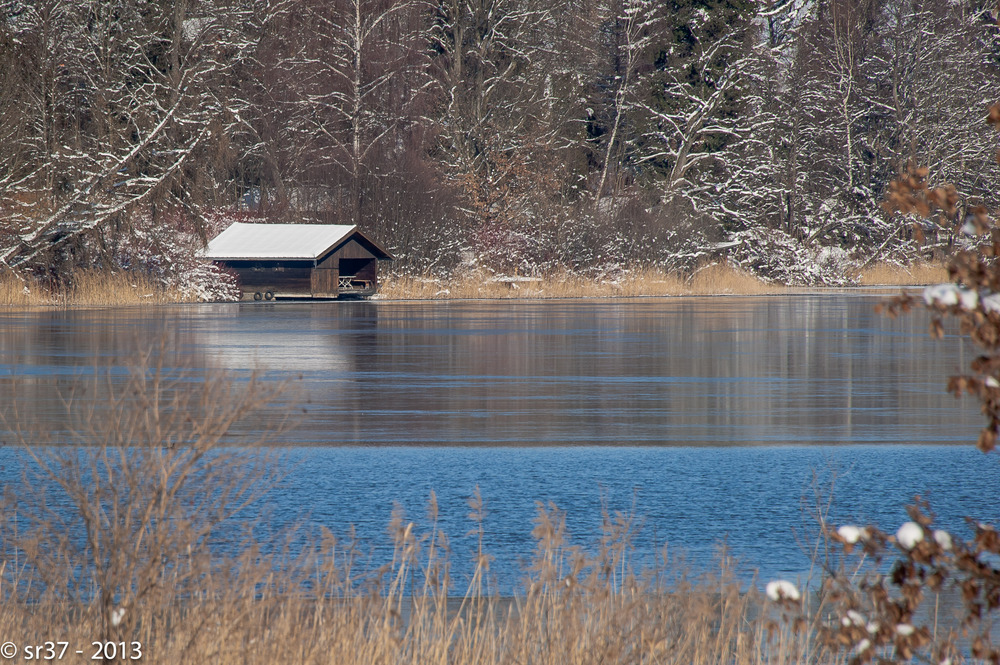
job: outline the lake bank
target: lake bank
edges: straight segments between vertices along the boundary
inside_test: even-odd
[[[809,293],[813,288],[766,281],[738,268],[723,263],[712,263],[687,274],[665,271],[655,268],[624,269],[604,275],[588,276],[565,272],[542,276],[499,275],[476,272],[447,279],[430,276],[387,276],[376,298],[387,300],[474,300],[612,298],[708,295],[775,295]],[[922,286],[948,281],[946,265],[921,263],[908,266],[878,263],[851,276],[860,287],[892,286]]]
[[[582,275],[567,271],[543,276],[505,275],[476,272],[446,279],[432,276],[386,275],[375,299],[381,300],[495,300],[609,298],[708,295],[777,295],[810,292],[809,288],[764,281],[744,271],[722,264],[709,264],[687,275],[653,268],[621,269],[606,274]],[[72,286],[53,286],[8,276],[0,279],[0,307],[56,307],[60,308],[164,305],[198,301],[194,297],[163,286],[150,277],[127,272],[84,271],[75,275]],[[908,266],[881,263],[871,266],[853,276],[859,286],[918,286],[948,281],[944,264],[915,264]]]

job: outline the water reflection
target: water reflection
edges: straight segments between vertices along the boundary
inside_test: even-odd
[[[599,536],[601,505],[628,511],[633,501],[648,526],[636,556],[651,558],[664,540],[682,549],[704,568],[723,537],[748,566],[766,575],[798,574],[809,566],[788,533],[803,522],[801,498],[809,495],[813,472],[840,469],[831,517],[856,522],[874,521],[893,529],[905,516],[901,506],[917,492],[929,496],[946,526],[960,528],[964,516],[995,520],[997,472],[970,446],[825,446],[821,444],[961,443],[974,441],[981,420],[974,402],[957,402],[944,392],[945,377],[967,365],[960,339],[931,340],[926,333],[927,317],[919,313],[893,321],[874,313],[875,297],[839,294],[788,297],[651,299],[619,301],[232,304],[136,309],[0,312],[0,400],[24,419],[58,431],[67,430],[65,398],[100,407],[109,385],[79,395],[81,378],[110,366],[110,387],[122,380],[135,353],[151,353],[168,370],[189,366],[194,382],[211,371],[230,370],[237,382],[256,369],[268,379],[291,381],[304,408],[297,428],[278,439],[288,444],[377,444],[370,447],[287,448],[287,482],[272,496],[274,529],[306,520],[344,534],[352,523],[378,558],[392,550],[385,531],[394,502],[401,502],[412,517],[422,515],[430,490],[438,492],[443,527],[455,537],[455,552],[470,551],[466,500],[479,486],[491,512],[485,541],[498,560],[496,574],[510,586],[534,548],[530,533],[536,501],[552,500],[568,511],[571,531],[585,543]],[[238,424],[232,441],[247,441],[274,425],[272,412],[260,411]],[[555,444],[525,450],[523,444]]]
[[[244,305],[219,317],[225,325],[200,325],[191,337],[195,347],[203,349],[206,358],[211,365],[232,370],[254,370],[278,372],[301,372],[344,375],[358,370],[358,363],[370,350],[365,348],[376,336],[378,320],[377,307],[371,303],[360,303],[356,306],[323,310],[316,308],[297,311],[292,315],[283,316],[282,304]],[[262,316],[267,320],[262,322],[257,319]]]
[[[190,366],[201,372],[224,369],[243,374],[253,369],[297,383],[306,409],[296,430],[283,439],[290,443],[375,444],[628,444],[683,445],[879,443],[968,443],[979,424],[973,403],[957,403],[943,391],[945,377],[965,366],[959,339],[930,340],[923,313],[892,320],[875,314],[876,297],[838,294],[784,297],[647,299],[626,301],[456,302],[394,303],[362,302],[201,305],[143,309],[6,312],[0,315],[0,376],[22,375],[16,399],[38,419],[57,417],[60,401],[97,362],[122,367],[132,353],[153,350],[169,366]]]

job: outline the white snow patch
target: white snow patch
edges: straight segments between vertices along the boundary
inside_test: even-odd
[[[868,650],[871,646],[871,642],[869,639],[865,638],[858,643],[856,647],[856,653],[862,653]]]
[[[211,240],[201,254],[204,258],[214,260],[266,260],[283,259],[316,260],[323,256],[335,246],[353,234],[356,228],[352,225],[280,224],[235,222]]]
[[[855,544],[862,539],[863,533],[862,529],[853,525],[842,525],[837,531],[838,536],[846,543],[851,544]]]
[[[961,305],[963,309],[970,310],[976,309],[980,301],[979,294],[972,290],[961,288],[951,282],[926,287],[923,294],[925,303],[930,306],[939,305],[947,307]],[[997,301],[994,305],[1000,308],[1000,301]]]
[[[903,524],[896,533],[896,538],[901,547],[907,550],[913,549],[916,545],[924,539],[924,533],[922,527],[914,522],[910,521]]]
[[[844,618],[848,623],[844,623],[845,626],[851,624],[858,626],[863,626],[866,622],[866,618],[860,613],[855,610],[848,610]]]
[[[990,312],[1000,313],[1000,294],[996,293],[991,293],[981,297],[981,303],[984,310],[989,313]]]
[[[187,41],[193,41],[201,35],[207,26],[211,25],[211,19],[205,18],[188,18],[183,21],[181,31],[183,39]]]
[[[120,607],[112,610],[111,614],[110,619],[112,626],[117,627],[121,622],[124,617],[125,613],[125,609]]]
[[[779,601],[783,599],[795,601],[799,600],[801,596],[799,591],[795,585],[789,581],[785,580],[775,580],[768,583],[765,588],[766,596],[773,601]]]
[[[951,551],[953,548],[953,542],[949,533],[943,530],[933,530],[933,537],[936,543],[945,551]]]
[[[914,626],[910,624],[906,623],[900,623],[895,628],[896,633],[903,637],[907,637],[914,634],[915,630]]]
[[[933,305],[938,304],[946,306],[952,306],[957,305],[959,301],[958,294],[958,288],[955,284],[949,283],[945,283],[926,287],[923,294],[926,305]]]

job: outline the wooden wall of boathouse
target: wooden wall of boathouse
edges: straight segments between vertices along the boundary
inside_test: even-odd
[[[314,267],[312,260],[235,260],[217,261],[218,264],[236,273],[245,298],[257,293],[270,292],[278,296],[293,297],[335,298],[345,295],[372,295],[378,288],[378,256],[355,240],[351,239],[322,258]],[[351,277],[350,284],[341,284],[341,276]]]

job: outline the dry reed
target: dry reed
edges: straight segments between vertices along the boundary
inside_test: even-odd
[[[689,275],[645,267],[602,276],[589,277],[566,271],[539,277],[513,276],[496,276],[479,270],[446,280],[428,276],[420,277],[389,275],[383,278],[378,298],[390,300],[457,299],[532,299],[712,295],[756,295],[786,293],[790,288],[780,284],[766,282],[751,274],[724,263],[711,263],[697,269]],[[82,271],[74,275],[71,286],[51,289],[39,284],[22,281],[9,275],[0,278],[0,306],[120,306],[176,303],[188,300],[181,293],[166,288],[146,276],[126,272]],[[941,265],[921,263],[904,266],[880,263],[863,270],[859,277],[861,285],[918,285],[947,281],[947,271]]]
[[[62,639],[92,655],[95,641],[109,641],[132,653],[141,648],[144,663],[197,662],[263,664],[278,662],[380,665],[439,663],[490,665],[567,665],[645,663],[688,665],[751,665],[837,661],[807,655],[810,647],[804,634],[781,628],[769,635],[761,598],[754,592],[744,592],[724,567],[717,576],[689,580],[664,567],[639,577],[624,558],[622,542],[606,544],[593,559],[562,542],[556,527],[562,516],[551,507],[540,510],[536,528],[538,551],[527,588],[517,595],[502,598],[484,592],[489,559],[483,554],[464,594],[452,595],[444,535],[435,531],[418,535],[412,523],[392,524],[396,539],[393,560],[377,572],[356,571],[352,552],[329,537],[318,545],[312,557],[302,558],[294,568],[282,567],[253,548],[203,574],[198,590],[187,587],[171,602],[147,603],[127,628],[109,626],[106,616],[88,604],[69,605],[46,599],[27,601],[7,592],[0,606],[0,636],[21,645]]]
[[[35,282],[22,280],[8,273],[0,277],[0,306],[17,306],[21,307],[42,306],[119,306],[176,303],[187,300],[179,292],[167,289],[150,277],[136,273],[89,270],[74,273],[70,285],[51,287]]]
[[[633,663],[758,665],[807,661],[803,634],[779,628],[771,640],[758,593],[742,590],[725,558],[715,576],[691,579],[663,556],[642,572],[630,560],[634,517],[604,514],[602,538],[590,550],[573,545],[567,536],[565,515],[554,506],[539,506],[533,530],[537,550],[522,591],[502,599],[489,590],[490,555],[483,551],[484,509],[478,493],[469,501],[477,542],[471,578],[462,590],[454,588],[447,535],[439,531],[437,498],[429,496],[429,526],[422,532],[398,512],[389,526],[395,545],[391,560],[378,569],[365,568],[358,547],[322,531],[297,555],[225,529],[235,515],[260,511],[261,491],[272,485],[274,466],[256,447],[219,448],[230,428],[245,416],[266,414],[271,423],[283,389],[270,383],[217,375],[195,382],[188,370],[163,367],[164,347],[157,354],[140,353],[126,380],[111,370],[95,372],[63,400],[69,425],[49,435],[27,419],[22,403],[3,406],[3,423],[27,455],[23,481],[5,486],[0,514],[0,639],[17,645],[19,661],[30,644],[59,651],[66,641],[70,657],[123,663],[139,656],[146,663],[326,663],[348,665],[452,663],[456,665],[569,665]],[[222,533],[230,534],[225,555],[217,550]],[[74,445],[37,448],[38,441],[63,442]]]
[[[862,270],[859,276],[859,284],[866,286],[912,286],[942,283],[948,281],[948,273],[946,265],[942,263],[929,263],[921,262],[904,265],[893,263],[880,262]]]
[[[480,271],[469,273],[447,280],[432,277],[388,276],[383,280],[379,297],[383,299],[530,299],[663,296],[728,294],[749,295],[786,292],[784,285],[767,283],[750,274],[726,264],[713,263],[702,267],[687,275],[647,267],[628,270],[606,276],[588,277],[566,271],[539,277],[509,276],[496,276]]]

